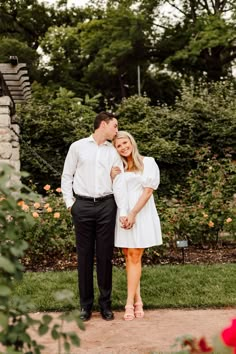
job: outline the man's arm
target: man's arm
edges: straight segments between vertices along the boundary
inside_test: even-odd
[[[61,187],[64,201],[65,201],[67,208],[71,208],[74,202],[73,189],[73,182],[74,176],[76,169],[77,163],[77,159],[75,151],[75,146],[76,145],[72,144],[69,149],[68,153],[65,160],[62,176],[61,181]]]

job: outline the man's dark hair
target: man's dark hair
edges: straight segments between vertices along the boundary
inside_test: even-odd
[[[95,130],[100,127],[101,122],[103,121],[108,122],[114,118],[116,118],[116,116],[112,113],[106,112],[102,111],[104,112],[100,112],[96,117],[94,121],[94,130]]]

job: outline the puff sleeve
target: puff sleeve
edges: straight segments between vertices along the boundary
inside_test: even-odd
[[[145,157],[144,168],[142,180],[142,186],[145,188],[151,188],[155,190],[158,188],[160,181],[160,173],[159,168],[154,159],[155,158],[149,157]]]

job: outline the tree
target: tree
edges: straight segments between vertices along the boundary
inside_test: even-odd
[[[9,57],[12,56],[17,56],[18,58],[19,63],[26,63],[28,68],[29,76],[31,81],[38,78],[39,80],[39,73],[37,69],[38,68],[39,56],[37,52],[33,49],[28,46],[25,42],[22,42],[17,39],[11,38],[2,38],[0,41],[0,61],[1,63],[5,63],[9,62]]]
[[[21,124],[21,169],[30,173],[29,179],[40,186],[40,190],[46,184],[59,185],[65,157],[71,143],[77,139],[87,136],[93,131],[93,122],[95,114],[93,108],[95,99],[91,101],[87,100],[87,105],[83,105],[80,98],[76,97],[74,93],[63,88],[57,90],[52,92],[50,87],[44,88],[41,85],[34,83],[32,87],[33,97],[31,101],[22,107],[19,113]]]
[[[36,0],[22,0],[18,1],[12,0],[0,0],[0,36],[3,37],[13,38],[23,42],[27,43],[29,47],[36,50],[38,48],[39,44],[40,37],[44,36],[47,30],[53,23],[55,16],[55,10],[51,7],[47,7],[44,3],[40,3]]]
[[[145,34],[147,27],[143,18],[137,12],[126,7],[121,3],[115,7],[110,5],[107,9],[103,19],[99,20],[93,20],[83,25],[81,29],[81,41],[82,53],[87,59],[88,66],[85,68],[84,74],[88,81],[92,80],[96,89],[104,93],[107,98],[120,98],[129,96],[137,92],[137,66],[140,65],[142,72],[145,72],[148,66],[147,55],[147,51],[148,39]],[[116,91],[119,86],[119,92]]]
[[[191,76],[197,79],[204,76],[209,80],[217,81],[232,75],[232,64],[236,57],[236,38],[235,34],[236,28],[235,22],[236,8],[235,2],[231,0],[220,1],[216,0],[197,1],[193,0],[185,0],[181,2],[168,0],[163,2],[162,4],[171,6],[172,10],[177,14],[175,21],[165,18],[158,22],[153,19],[153,27],[157,26],[161,31],[156,35],[155,44],[151,53],[153,62],[160,65],[165,65],[172,71],[174,71],[186,77]],[[155,10],[155,0],[152,4]],[[156,6],[160,11],[160,5]],[[145,7],[145,0],[143,5]]]

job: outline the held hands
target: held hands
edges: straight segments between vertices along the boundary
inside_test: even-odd
[[[122,228],[127,229],[131,229],[135,223],[135,219],[136,215],[135,213],[131,211],[128,215],[129,216],[120,217],[120,223]]]

